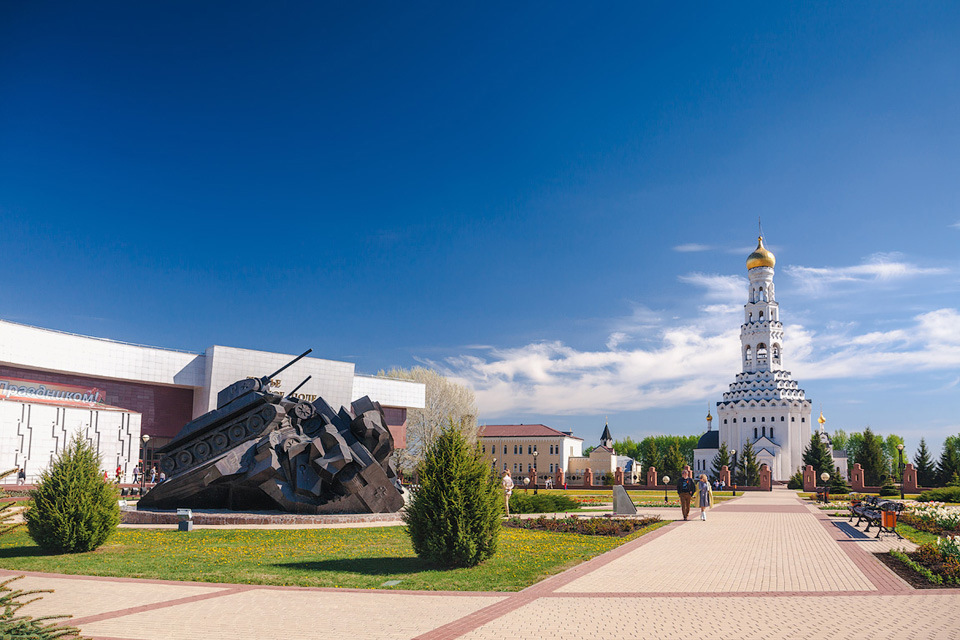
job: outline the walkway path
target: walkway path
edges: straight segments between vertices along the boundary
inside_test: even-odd
[[[347,590],[223,585],[29,574],[29,586],[57,590],[26,610],[33,615],[72,612],[86,636],[108,640],[252,639],[351,638],[442,640],[450,639],[549,638],[564,639],[638,637],[673,638],[960,638],[960,589],[916,591],[888,570],[871,554],[908,544],[886,535],[880,542],[841,522],[834,522],[787,490],[751,493],[710,510],[707,521],[676,522],[518,593],[455,593]]]

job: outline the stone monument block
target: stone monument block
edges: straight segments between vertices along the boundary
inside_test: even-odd
[[[637,511],[636,507],[628,495],[624,487],[620,484],[613,486],[613,513],[619,515],[635,515]]]

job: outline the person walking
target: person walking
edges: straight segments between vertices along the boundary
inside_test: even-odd
[[[503,474],[502,485],[505,496],[505,504],[506,514],[509,515],[509,501],[514,487],[514,483],[511,477],[509,470],[505,470]]]
[[[706,510],[714,505],[714,497],[712,489],[708,480],[705,474],[701,474],[698,485],[699,507],[701,512],[700,517],[701,521],[706,521]]]
[[[155,483],[156,478],[157,474],[156,466],[152,466],[150,472],[150,482],[151,484]]]
[[[26,478],[25,468],[19,466],[17,474],[17,485],[24,485]]]
[[[688,520],[692,497],[696,490],[696,484],[691,477],[691,471],[684,469],[682,473],[677,485],[677,490],[680,500],[682,514],[683,520]]]

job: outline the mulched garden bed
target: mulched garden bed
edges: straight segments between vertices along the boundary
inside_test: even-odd
[[[543,516],[533,519],[511,518],[504,522],[503,526],[508,527],[544,531],[623,537],[653,524],[660,522],[660,518],[655,516],[640,518],[610,518],[606,517],[586,518],[573,517],[565,518],[547,518]]]
[[[897,558],[886,552],[873,554],[884,564],[900,577],[910,584],[914,589],[959,589],[958,585],[950,583],[946,583],[938,585],[933,583]]]

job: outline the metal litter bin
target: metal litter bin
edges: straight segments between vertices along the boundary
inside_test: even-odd
[[[178,527],[179,531],[193,531],[192,511],[189,509],[177,509],[178,523]]]

